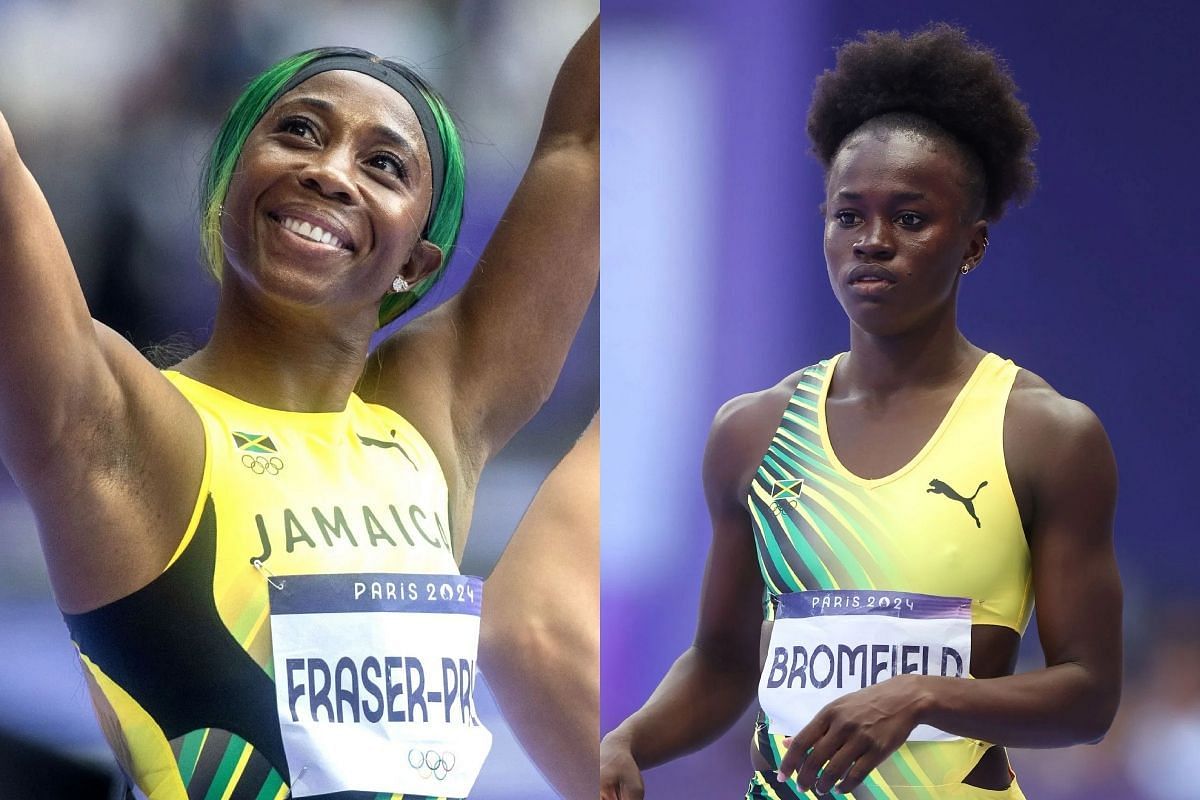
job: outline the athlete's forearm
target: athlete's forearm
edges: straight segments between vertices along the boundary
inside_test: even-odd
[[[756,666],[730,666],[709,657],[694,645],[678,659],[644,705],[604,738],[609,741],[627,746],[638,766],[644,770],[694,751],[718,737],[735,722],[755,696],[758,674]]]
[[[598,158],[600,90],[599,85],[599,62],[600,42],[599,19],[596,19],[575,44],[563,62],[548,100],[538,146],[553,144],[565,137],[587,143],[595,150]]]
[[[1064,663],[1028,673],[998,678],[969,680],[931,676],[918,678],[923,700],[919,721],[958,735],[1002,745],[1018,747],[1059,747],[1098,741],[1107,731],[1115,715],[1120,695],[1119,682],[1112,685],[1098,678],[1081,663]]]

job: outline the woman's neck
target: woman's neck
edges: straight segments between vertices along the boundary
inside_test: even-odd
[[[955,315],[947,314],[934,319],[924,325],[895,336],[875,336],[852,323],[850,352],[838,367],[839,382],[846,391],[883,398],[907,389],[936,387],[958,379],[978,362],[984,352],[968,341],[957,328]]]
[[[374,329],[374,319],[344,320],[332,325],[328,315],[285,313],[238,300],[241,293],[223,291],[211,337],[204,347],[174,368],[182,373],[256,405],[288,411],[311,412],[339,411],[344,409],[364,367]]]

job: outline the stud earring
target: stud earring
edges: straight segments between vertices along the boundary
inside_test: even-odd
[[[406,292],[411,288],[409,283],[403,276],[397,275],[391,285],[392,292],[398,294]]]

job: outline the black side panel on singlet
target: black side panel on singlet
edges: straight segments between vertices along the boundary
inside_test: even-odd
[[[212,590],[216,553],[216,518],[213,500],[209,495],[193,539],[176,561],[150,584],[128,596],[88,613],[64,616],[73,639],[84,654],[146,710],[170,740],[198,729],[215,728],[229,731],[243,738],[283,776],[288,774],[275,705],[275,688],[270,678],[229,633],[218,614]]]
[[[84,654],[125,691],[157,722],[169,742],[198,729],[214,729],[231,732],[245,740],[286,781],[289,774],[280,732],[272,681],[232,636],[218,615],[212,589],[216,555],[216,518],[214,502],[209,495],[193,539],[173,565],[150,584],[128,596],[93,611],[77,615],[63,614],[72,638]],[[265,765],[249,763],[231,799],[255,797],[265,777]],[[352,791],[312,796],[311,800],[376,800],[381,793]],[[203,785],[189,786],[189,792],[205,792]],[[406,800],[435,800],[410,794]]]

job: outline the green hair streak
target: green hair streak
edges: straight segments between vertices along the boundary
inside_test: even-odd
[[[321,48],[300,53],[278,62],[253,79],[234,103],[215,137],[201,181],[201,246],[206,265],[215,278],[220,281],[224,265],[223,244],[220,231],[222,206],[244,145],[254,127],[266,112],[273,98],[292,77],[312,61],[325,55],[329,49]],[[461,226],[465,195],[465,163],[460,134],[444,101],[421,77],[407,67],[388,61],[389,66],[403,70],[407,76],[424,94],[433,113],[442,143],[445,162],[442,194],[437,208],[431,210],[425,238],[440,249],[443,255],[439,268],[419,281],[406,293],[384,295],[379,312],[379,328],[387,325],[410,308],[440,280],[451,258]]]

